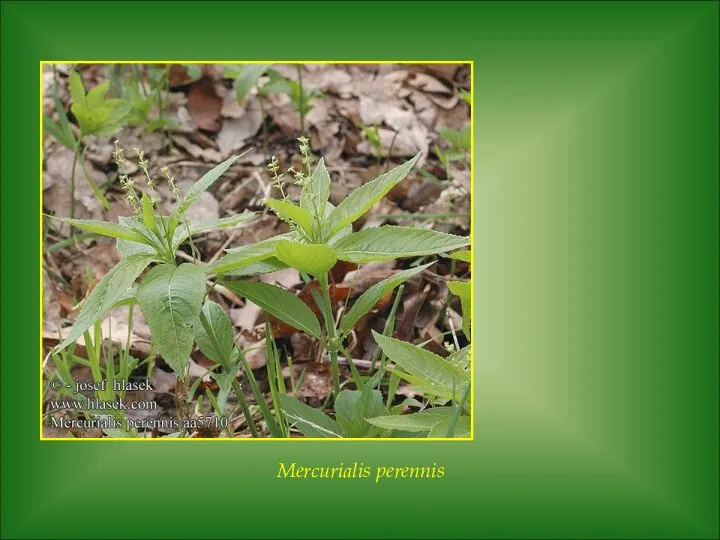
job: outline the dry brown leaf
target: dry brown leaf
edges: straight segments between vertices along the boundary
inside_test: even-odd
[[[173,135],[172,139],[175,144],[187,152],[193,157],[209,163],[218,163],[223,161],[223,154],[214,148],[203,148],[192,142],[185,135]]]
[[[217,144],[221,153],[227,156],[238,150],[245,144],[247,140],[256,135],[262,125],[262,114],[259,101],[255,99],[251,99],[246,102],[243,110],[243,114],[239,117],[224,120],[222,128],[219,133],[217,139]]]
[[[220,128],[220,113],[223,103],[223,99],[217,95],[213,82],[207,78],[203,78],[196,82],[192,85],[188,94],[188,102],[187,107],[191,117],[196,126],[201,129],[212,132],[217,132]]]

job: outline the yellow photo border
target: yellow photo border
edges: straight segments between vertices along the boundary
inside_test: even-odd
[[[470,131],[471,135],[470,158],[470,249],[474,251],[474,208],[475,204],[474,191],[474,111],[475,107],[474,94],[474,60],[436,60],[428,61],[406,60],[377,60],[248,60],[244,61],[210,60],[127,60],[118,61],[98,60],[44,60],[39,62],[39,120],[40,124],[39,139],[40,188],[39,207],[39,292],[40,312],[39,331],[39,441],[94,441],[113,442],[178,441],[182,442],[197,441],[213,442],[226,441],[305,442],[341,442],[345,441],[364,442],[424,442],[428,441],[455,442],[474,442],[475,425],[475,340],[471,339],[470,369],[471,373],[471,402],[473,406],[470,422],[470,437],[458,438],[266,438],[144,438],[137,437],[119,438],[101,438],[94,437],[82,438],[42,437],[43,418],[42,410],[43,400],[43,312],[44,308],[42,271],[43,253],[43,222],[42,218],[43,198],[42,180],[43,140],[43,65],[48,64],[241,64],[413,64],[417,65],[430,64],[470,64]],[[471,274],[471,309],[475,315],[475,289],[474,284],[475,270]]]

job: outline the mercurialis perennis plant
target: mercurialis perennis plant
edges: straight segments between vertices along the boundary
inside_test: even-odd
[[[405,178],[420,158],[420,154],[382,175],[363,184],[334,207],[330,202],[330,176],[322,158],[312,172],[308,139],[302,136],[299,140],[303,166],[302,171],[293,171],[296,183],[302,187],[300,199],[297,203],[285,197],[277,160],[269,164],[276,184],[284,198],[267,198],[264,204],[290,225],[291,232],[260,243],[232,250],[208,268],[212,273],[227,275],[246,275],[248,266],[263,262],[273,269],[291,267],[315,277],[321,285],[321,309],[325,325],[324,336],[317,318],[310,309],[291,293],[269,284],[247,282],[225,281],[226,286],[257,304],[269,313],[300,330],[322,340],[331,360],[334,392],[337,396],[340,387],[337,357],[345,339],[358,319],[372,308],[377,299],[425,268],[419,267],[391,277],[367,291],[336,326],[332,315],[328,274],[338,260],[359,263],[432,255],[469,246],[469,238],[414,227],[384,226],[353,232],[352,224],[378,202],[397,184]]]
[[[470,262],[466,252],[452,253],[469,245],[469,238],[418,227],[384,226],[353,230],[353,224],[405,178],[421,158],[421,154],[363,184],[334,206],[330,201],[331,178],[323,158],[314,166],[307,138],[300,137],[301,171],[289,170],[301,193],[296,201],[286,195],[286,180],[275,157],[268,166],[280,197],[265,199],[262,204],[290,226],[288,232],[262,241],[227,250],[223,256],[207,265],[195,257],[192,262],[178,262],[178,249],[200,232],[242,224],[254,219],[255,213],[245,213],[210,221],[190,222],[185,213],[238,159],[233,156],[204,175],[182,195],[168,168],[160,168],[161,178],[153,178],[142,150],[134,151],[144,180],[141,185],[127,174],[125,153],[118,144],[114,153],[122,187],[134,214],[115,223],[88,220],[62,219],[72,227],[114,238],[122,259],[101,280],[83,302],[72,328],[54,351],[56,357],[83,336],[88,343],[91,327],[99,337],[98,326],[103,314],[115,306],[139,304],[151,332],[153,350],[176,372],[180,388],[187,388],[190,355],[196,346],[215,365],[208,371],[219,387],[218,402],[225,403],[231,391],[235,393],[252,436],[260,434],[237,374],[244,376],[264,421],[264,426],[272,437],[288,437],[292,427],[308,436],[333,437],[423,436],[465,436],[469,429],[469,347],[455,350],[445,359],[419,346],[392,338],[392,322],[405,282],[436,264],[432,257],[441,254]],[[286,390],[278,346],[270,323],[265,324],[267,372],[272,401],[267,402],[242,349],[237,344],[234,328],[224,308],[207,297],[218,284],[260,307],[264,312],[317,340],[321,347],[320,359],[330,360],[335,419],[291,397]],[[335,318],[329,274],[338,261],[359,264],[405,258],[422,259],[369,287]],[[371,332],[382,356],[379,369],[362,377],[347,348],[358,322],[395,289],[399,289],[384,333]],[[317,311],[288,289],[254,280],[255,275],[292,267],[318,286],[313,293]],[[176,201],[169,215],[160,215],[155,182],[167,182]],[[404,380],[426,396],[425,405],[412,398],[396,405],[392,402],[400,380]],[[463,298],[463,330],[469,342],[469,288],[469,282],[451,282],[451,290]],[[339,355],[347,359],[355,389],[341,387]],[[411,415],[399,414],[408,406],[434,405]],[[385,402],[379,386],[389,373],[390,391]]]

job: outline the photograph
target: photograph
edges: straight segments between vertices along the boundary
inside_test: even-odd
[[[73,63],[41,62],[41,302],[41,439],[164,440],[180,439],[467,440],[473,439],[472,270],[472,62],[444,61],[400,63],[342,62]]]

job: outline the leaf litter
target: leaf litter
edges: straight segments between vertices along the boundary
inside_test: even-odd
[[[316,157],[325,157],[331,178],[331,202],[338,202],[359,186],[420,151],[422,165],[354,226],[361,228],[388,224],[426,227],[457,234],[469,233],[469,163],[455,160],[444,166],[434,147],[447,148],[436,128],[444,127],[459,131],[469,125],[470,111],[460,92],[470,90],[468,65],[323,65],[302,65],[302,82],[308,92],[314,91],[304,123]],[[262,211],[261,202],[272,190],[265,166],[271,154],[277,156],[283,168],[300,166],[296,143],[301,121],[289,97],[283,93],[262,94],[258,89],[272,84],[265,74],[243,103],[236,102],[232,79],[222,78],[226,66],[199,65],[200,78],[193,77],[186,66],[172,65],[163,93],[165,113],[171,120],[167,127],[147,132],[142,126],[124,126],[117,135],[89,138],[83,162],[75,164],[74,217],[115,221],[133,213],[117,183],[118,174],[112,158],[115,138],[127,148],[142,148],[157,179],[160,166],[169,166],[179,183],[188,182],[231,155],[248,151],[192,210],[194,219],[215,219],[245,211]],[[114,245],[48,221],[45,230],[43,270],[43,333],[46,352],[66,334],[88,292],[120,257]],[[444,356],[449,329],[443,317],[451,317],[456,328],[460,327],[459,305],[449,304],[446,280],[452,266],[442,258],[433,268],[407,282],[397,315],[394,336],[416,343],[429,341],[429,349]],[[320,407],[332,390],[329,366],[318,355],[317,341],[269,317],[278,343],[288,389],[296,383],[295,396]],[[247,226],[225,229],[198,237],[193,246],[181,248],[190,260],[197,254],[204,262],[218,258],[225,251],[288,232],[287,225],[268,212]],[[43,138],[43,212],[56,216],[69,217],[73,153],[47,134]],[[236,302],[215,290],[210,295],[228,312],[249,363],[266,392],[264,314],[253,302]],[[339,262],[332,272],[332,314],[349,309],[364,290],[404,268],[388,261],[358,265]],[[101,325],[106,346],[112,341],[115,354],[128,342],[132,356],[147,359],[151,352],[150,333],[141,311],[136,306],[128,341],[127,306],[110,310]],[[385,294],[362,320],[347,343],[358,365],[369,365],[377,349],[369,330],[383,331],[395,293]],[[43,110],[55,120],[66,115],[75,131],[74,118],[69,112],[68,65],[43,66]],[[291,268],[261,275],[256,279],[292,290],[316,313],[320,312],[312,293],[319,285]],[[170,417],[178,413],[173,398],[175,377],[159,357],[150,373],[154,391],[147,395],[166,405],[161,414]],[[84,80],[92,86],[113,77],[109,65],[81,66]],[[196,350],[189,362],[191,376],[208,382],[207,359]],[[176,204],[169,187],[158,180],[157,190],[166,211]],[[241,414],[234,415],[229,428],[234,437],[249,436]],[[104,191],[110,208],[103,207],[85,179],[85,170]],[[289,80],[299,80],[295,65],[275,65],[271,67]],[[142,173],[130,158],[130,176],[140,179]],[[73,436],[62,430],[47,430],[48,436]],[[415,395],[402,383],[397,395]],[[57,112],[52,93],[56,91],[63,110]],[[345,359],[340,376],[345,380],[350,376]],[[299,189],[289,184],[290,196],[299,197]],[[79,338],[77,352],[83,353],[83,338]],[[137,376],[147,371],[147,364],[137,369]]]

